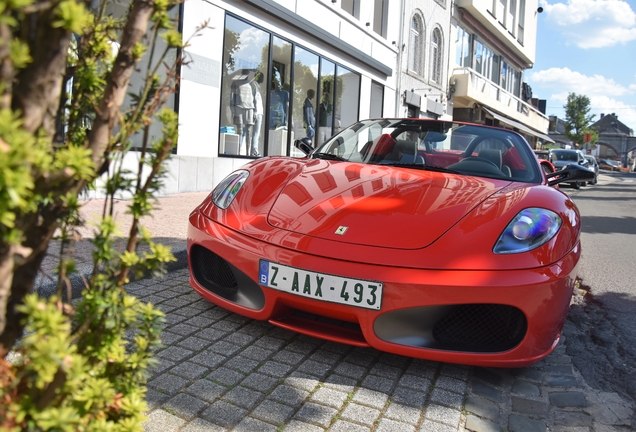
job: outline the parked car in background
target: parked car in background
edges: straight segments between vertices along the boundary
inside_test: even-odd
[[[557,170],[562,170],[566,165],[574,164],[590,169],[589,162],[582,151],[573,149],[551,149],[549,152],[549,159]],[[568,183],[577,190],[587,182],[578,181]]]
[[[618,162],[612,160],[606,159],[599,159],[598,164],[600,169],[614,171],[620,171],[620,169],[618,165]]]
[[[591,184],[596,184],[598,179],[599,166],[597,161],[595,157],[591,155],[585,155],[585,157],[588,161],[590,165],[589,168],[594,170],[595,174],[594,180],[587,182]]]
[[[513,131],[472,124],[424,119],[380,119],[358,121],[313,150],[300,140],[294,143],[307,157],[265,157],[248,163],[220,182],[212,192],[189,216],[188,245],[190,284],[203,298],[235,313],[305,335],[416,358],[484,366],[524,367],[540,361],[557,346],[570,301],[581,254],[579,213],[573,200],[554,186],[561,182],[592,180],[593,172],[573,163],[561,171],[546,174],[524,138]]]

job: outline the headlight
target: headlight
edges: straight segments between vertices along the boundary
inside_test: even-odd
[[[508,225],[499,238],[493,250],[494,253],[501,254],[509,254],[526,252],[536,248],[544,244],[554,237],[558,231],[562,223],[562,219],[555,213],[549,210],[540,208],[528,208],[518,213]]]
[[[223,209],[226,209],[232,202],[242,187],[249,175],[249,172],[244,170],[240,170],[231,174],[219,183],[215,189],[212,196],[212,200],[214,204]]]

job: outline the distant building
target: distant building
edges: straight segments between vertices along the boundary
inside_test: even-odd
[[[624,166],[629,166],[633,165],[634,156],[633,154],[636,147],[636,140],[633,130],[618,120],[618,116],[614,113],[608,114],[601,113],[599,120],[592,124],[590,127],[598,132],[599,136],[597,143],[598,152],[597,155],[602,158],[620,158]]]

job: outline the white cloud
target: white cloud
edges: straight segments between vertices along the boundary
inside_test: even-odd
[[[539,85],[543,88],[557,89],[565,94],[567,98],[567,93],[572,92],[585,95],[589,97],[596,96],[624,96],[636,92],[636,84],[632,84],[627,88],[611,79],[606,78],[600,75],[587,76],[578,72],[570,70],[569,68],[550,68],[550,69],[529,73],[528,78],[529,83]]]
[[[547,16],[546,21],[558,27],[567,42],[584,49],[606,47],[621,44],[625,44],[636,39],[636,14],[632,9],[629,3],[621,0],[567,0],[567,3],[559,3],[551,4],[546,0],[540,0]]]
[[[595,121],[599,119],[601,113],[607,114],[614,113],[618,116],[620,121],[636,131],[636,106],[623,101],[633,102],[633,97],[629,96],[636,93],[636,84],[631,84],[628,88],[600,75],[587,76],[567,68],[551,68],[546,70],[534,72],[528,75],[528,81],[534,89],[539,89],[543,93],[542,98],[546,98],[550,113],[562,118],[564,114],[562,107],[566,104],[568,93],[589,96],[591,113],[596,115]]]

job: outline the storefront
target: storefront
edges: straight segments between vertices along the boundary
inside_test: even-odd
[[[306,138],[315,146],[359,119],[371,117],[393,116],[395,112],[395,73],[396,52],[387,38],[374,35],[371,44],[362,42],[361,35],[368,37],[368,31],[361,25],[328,2],[310,1],[297,3],[295,12],[268,0],[218,1],[188,0],[182,5],[183,33],[185,40],[205,22],[206,26],[199,36],[192,39],[185,51],[189,64],[182,67],[177,106],[179,114],[180,132],[176,155],[170,163],[170,184],[167,193],[210,189],[228,173],[254,158],[276,155],[302,155],[293,145],[294,140]],[[334,21],[339,21],[338,28],[349,26],[349,41],[335,36]],[[320,22],[304,17],[321,16]]]

